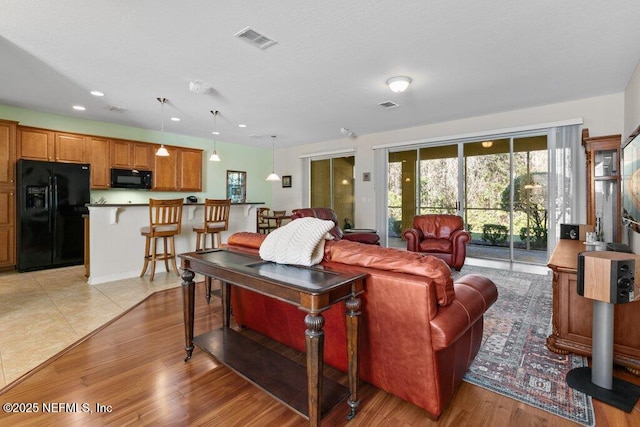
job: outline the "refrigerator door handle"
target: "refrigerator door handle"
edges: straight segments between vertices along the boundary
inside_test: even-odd
[[[55,219],[55,215],[54,217],[52,210],[53,204],[53,195],[54,185],[52,181],[52,177],[50,176],[49,175],[48,182],[48,189],[47,187],[48,195],[47,199],[48,198],[47,202],[49,206],[48,212],[49,214],[49,222],[48,220],[49,228],[49,233],[53,232],[54,228],[54,224],[53,223]]]

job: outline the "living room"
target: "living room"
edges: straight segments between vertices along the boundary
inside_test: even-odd
[[[633,49],[620,56],[632,56],[618,71],[623,76],[615,82],[592,90],[579,92],[556,99],[552,95],[564,82],[538,86],[531,90],[541,96],[522,105],[514,100],[494,108],[483,108],[480,102],[466,115],[442,115],[443,119],[415,120],[372,131],[359,123],[331,121],[334,136],[312,135],[305,139],[288,135],[284,124],[263,124],[255,129],[257,136],[250,138],[253,129],[236,136],[235,113],[218,105],[216,96],[225,90],[212,80],[211,93],[203,96],[189,91],[188,82],[199,77],[194,74],[183,76],[177,87],[161,94],[158,86],[149,91],[147,113],[154,125],[123,124],[113,121],[83,118],[81,113],[62,113],[51,108],[13,101],[13,91],[3,85],[0,89],[0,119],[15,121],[21,125],[52,130],[159,143],[163,137],[173,145],[204,150],[202,190],[182,193],[92,190],[93,200],[104,198],[110,203],[146,203],[150,197],[168,198],[194,195],[200,200],[207,198],[225,198],[226,170],[248,171],[247,199],[289,211],[309,205],[308,180],[308,161],[351,153],[355,156],[354,181],[354,225],[358,228],[387,229],[386,202],[379,188],[384,188],[385,165],[375,153],[385,150],[471,139],[486,139],[516,132],[547,131],[561,126],[574,125],[589,129],[591,136],[620,134],[623,144],[640,124],[640,67]],[[166,107],[167,118],[182,111],[178,95],[172,97],[172,91],[185,92],[204,114],[196,120],[200,131],[197,136],[183,133],[176,124],[168,120],[163,124],[165,132],[160,132],[161,122],[160,107],[155,99],[157,95],[167,96],[172,104]],[[406,72],[401,67],[400,72],[412,75],[412,81],[405,93],[394,95],[385,84],[386,77],[375,83],[379,102],[394,99],[401,107],[383,113],[401,116],[405,106],[431,102],[428,96],[417,98],[420,91],[435,90],[435,84],[425,87],[430,76]],[[584,151],[580,148],[576,162],[579,166],[574,177],[578,183],[575,194],[570,195],[581,209],[571,218],[571,222],[586,223],[586,180]],[[10,58],[19,60],[16,50],[19,43],[0,30],[4,38],[2,43]],[[290,178],[290,186],[265,182],[264,178],[272,171]],[[267,108],[293,114],[286,104],[281,102]],[[219,163],[207,162],[208,155],[215,149],[223,160]],[[229,139],[223,132],[211,142],[211,132],[216,126],[229,132]],[[211,119],[209,110],[220,108],[221,114],[216,125]],[[463,92],[473,92],[472,81],[459,85]],[[636,6],[625,2],[625,15],[631,15]],[[352,129],[356,134],[348,136],[339,132],[341,127]],[[376,122],[379,113],[367,110],[372,122]],[[12,75],[1,75],[4,82],[13,81],[16,77]],[[422,420],[417,418],[403,421],[420,425]],[[285,38],[273,33],[281,46]],[[259,26],[269,35],[268,23]],[[595,10],[585,14],[599,14],[601,10]],[[458,100],[453,105],[464,104],[464,100]],[[519,80],[520,86],[526,86],[525,80]],[[190,122],[186,114],[182,123]],[[383,421],[369,419],[370,424]],[[633,32],[627,32],[627,37],[632,38]],[[450,104],[445,110],[456,109]],[[376,399],[386,399],[378,394]],[[31,52],[37,58],[39,52]]]

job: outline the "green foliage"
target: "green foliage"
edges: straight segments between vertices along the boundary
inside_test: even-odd
[[[539,227],[522,227],[520,230],[520,238],[522,242],[526,242],[529,238],[530,247],[533,249],[542,249],[546,248],[547,242],[547,229]]]
[[[498,224],[484,224],[482,228],[482,240],[489,242],[493,245],[499,245],[503,244],[507,241],[508,235],[508,229],[506,226]]]

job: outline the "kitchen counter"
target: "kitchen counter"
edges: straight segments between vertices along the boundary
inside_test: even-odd
[[[149,224],[149,215],[148,204],[89,204],[89,239],[90,269],[89,284],[97,284],[139,276],[143,263],[145,238],[140,235],[140,228]],[[176,254],[195,251],[196,233],[192,230],[194,226],[202,223],[204,216],[204,203],[184,203],[181,234],[175,237]],[[255,231],[256,217],[256,206],[265,204],[263,202],[249,202],[231,205],[228,231],[222,233],[222,240],[224,243],[231,234],[242,231]],[[159,263],[156,269],[157,274],[164,271],[163,263]]]

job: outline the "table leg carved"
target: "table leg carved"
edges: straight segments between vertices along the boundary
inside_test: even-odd
[[[183,360],[186,362],[191,358],[194,347],[193,343],[194,307],[195,284],[194,281],[195,274],[189,270],[183,270],[182,276],[183,306],[184,321],[185,333],[185,344],[186,358]]]
[[[350,396],[347,402],[350,408],[350,412],[347,416],[347,420],[351,420],[356,416],[356,412],[360,402],[357,395],[358,375],[358,359],[359,355],[358,350],[359,348],[358,343],[359,319],[361,302],[359,298],[353,296],[346,300],[347,318],[347,334],[349,386]]]
[[[307,365],[309,421],[311,426],[319,426],[321,415],[321,399],[322,393],[323,377],[324,333],[322,329],[324,325],[324,317],[320,314],[307,314],[305,317],[305,324],[307,328],[305,332],[306,353]]]

